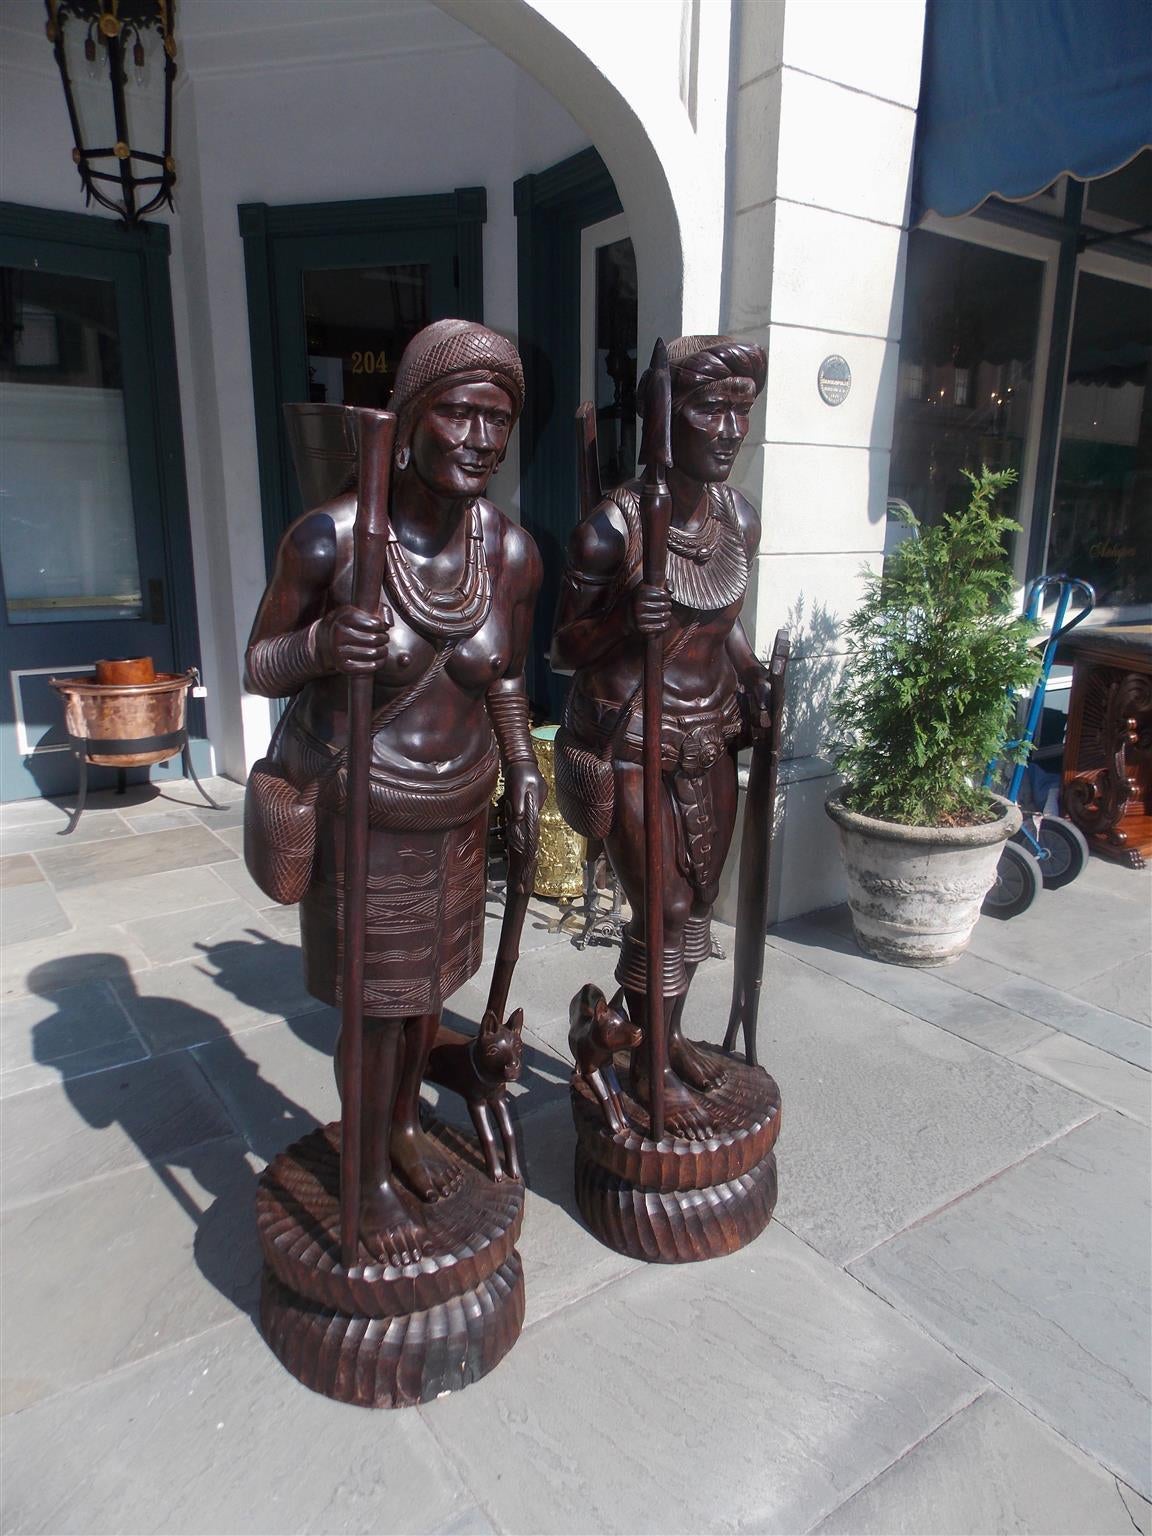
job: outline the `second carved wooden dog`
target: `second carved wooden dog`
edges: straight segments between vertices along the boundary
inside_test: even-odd
[[[461,1096],[465,1101],[482,1146],[489,1175],[496,1183],[506,1178],[523,1180],[506,1091],[507,1083],[518,1080],[521,1071],[523,1010],[517,1008],[503,1025],[492,1011],[485,1012],[475,1038],[441,1025],[429,1058],[426,1079]],[[503,1161],[497,1148],[493,1116],[501,1134]]]
[[[630,1050],[639,1045],[642,1035],[640,1028],[632,1023],[622,1008],[623,990],[619,990],[609,1003],[598,986],[588,982],[574,997],[570,1006],[569,1044],[577,1069],[594,1093],[613,1132],[623,1132],[626,1127],[620,1096],[621,1090],[613,1063],[613,1054],[619,1050]]]

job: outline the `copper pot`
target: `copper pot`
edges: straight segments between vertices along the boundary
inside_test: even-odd
[[[112,686],[91,679],[50,679],[50,684],[64,699],[66,730],[75,743],[85,743],[85,759],[91,764],[121,768],[143,766],[167,760],[181,751],[186,743],[186,707],[188,691],[197,680],[197,672],[190,670],[181,674],[159,673],[152,682]]]

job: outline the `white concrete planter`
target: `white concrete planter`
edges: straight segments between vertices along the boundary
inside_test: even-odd
[[[909,827],[849,811],[835,795],[826,802],[827,813],[838,825],[855,935],[862,949],[884,961],[922,967],[943,965],[957,958],[967,946],[986,894],[993,884],[1002,844],[1019,829],[1022,817],[1018,807],[995,795],[1002,812],[996,821],[966,828]]]

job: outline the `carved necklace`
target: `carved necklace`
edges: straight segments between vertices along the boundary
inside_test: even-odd
[[[743,539],[727,487],[707,485],[708,511],[702,526],[691,531],[669,526],[666,580],[668,588],[677,604],[698,612],[712,612],[742,602],[747,587],[749,568]],[[629,547],[626,567],[630,572],[639,568],[642,558],[642,534],[638,495],[624,486],[611,495],[623,512],[629,527]]]
[[[412,627],[434,639],[465,639],[476,633],[488,619],[491,605],[491,586],[478,507],[474,501],[470,506],[465,541],[465,557],[460,579],[454,586],[445,589],[431,588],[416,574],[390,524],[387,537],[386,558],[386,582],[397,608]]]

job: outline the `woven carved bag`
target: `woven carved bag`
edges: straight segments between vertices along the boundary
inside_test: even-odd
[[[274,902],[290,906],[300,901],[306,893],[312,875],[317,833],[316,804],[323,780],[318,776],[301,791],[288,780],[277,753],[285,716],[278,726],[268,754],[255,763],[249,775],[244,808],[244,854],[248,871],[262,891]]]

